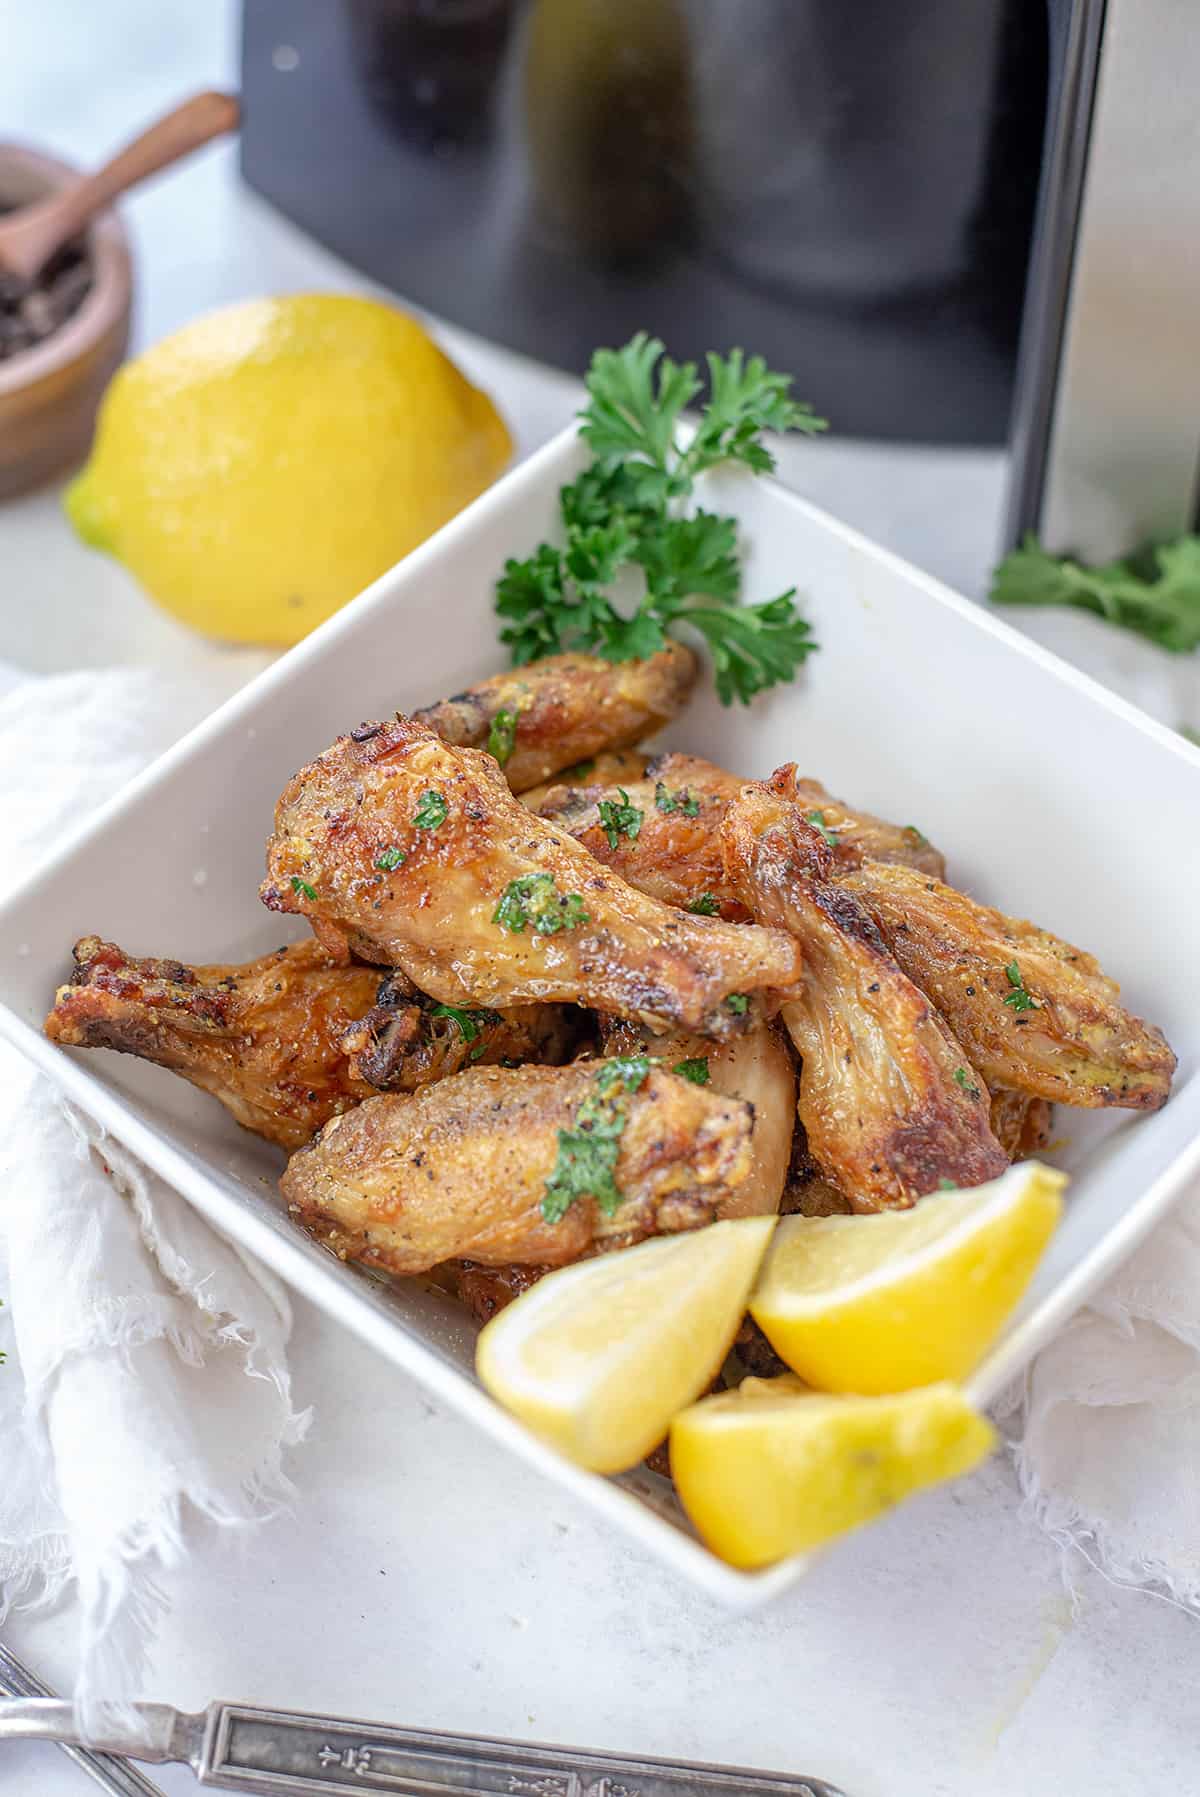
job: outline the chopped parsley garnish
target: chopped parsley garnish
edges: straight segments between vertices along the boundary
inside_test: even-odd
[[[939,1179],[937,1189],[941,1191],[953,1191],[959,1189],[956,1182],[943,1177]]]
[[[839,841],[838,834],[826,826],[823,812],[819,810],[813,810],[806,814],[806,821],[817,830],[829,848],[837,848]]]
[[[499,1023],[501,1019],[498,1012],[484,1008],[470,1009],[439,1003],[431,1007],[430,1016],[450,1018],[456,1024],[465,1043],[475,1042],[480,1036],[482,1029]]]
[[[669,814],[679,810],[686,816],[693,817],[697,816],[700,808],[699,802],[685,787],[675,794],[671,794],[664,782],[658,781],[655,787],[655,804],[657,809],[664,814]]]
[[[562,770],[555,778],[562,782],[582,781],[595,770],[595,759],[582,760],[568,768]]]
[[[973,1083],[966,1069],[960,1066],[955,1071],[953,1077],[955,1083],[972,1099],[980,1097],[980,1088]]]
[[[302,896],[309,901],[315,901],[318,896],[316,888],[297,875],[292,875],[291,880],[291,885],[293,892]]]
[[[559,1222],[577,1199],[591,1196],[606,1216],[614,1215],[622,1200],[614,1179],[621,1138],[627,1122],[628,1098],[643,1084],[652,1063],[648,1055],[615,1057],[601,1062],[592,1089],[580,1103],[570,1128],[559,1130],[556,1164],[546,1184],[541,1204],[542,1215],[549,1223]]]
[[[1089,568],[1070,558],[1048,554],[1032,533],[996,567],[990,594],[992,603],[1074,607],[1089,611],[1174,653],[1187,653],[1200,646],[1200,536],[1186,534],[1168,542],[1147,546],[1128,557]]]
[[[406,851],[394,846],[386,849],[380,854],[375,863],[376,868],[385,871],[392,871],[404,864],[407,858]]]
[[[431,789],[422,794],[413,816],[414,826],[424,830],[436,830],[445,821],[449,809],[447,801],[439,791]]]
[[[1006,965],[1005,972],[1009,982],[1010,989],[1003,999],[1003,1003],[1015,1012],[1025,1012],[1037,1007],[1038,1002],[1025,988],[1018,962],[1014,959]]]
[[[910,824],[903,827],[902,833],[908,837],[918,847],[928,846],[928,838],[914,825]]]
[[[729,1010],[736,1015],[745,1015],[749,1007],[749,997],[744,994],[732,994],[727,997],[725,1002]]]
[[[710,1077],[708,1057],[697,1057],[683,1060],[675,1064],[672,1070],[682,1078],[698,1085],[708,1084]]]
[[[658,340],[639,332],[622,350],[597,350],[586,378],[589,400],[581,415],[580,435],[593,454],[592,464],[559,495],[565,547],[543,543],[525,561],[509,560],[497,585],[495,605],[516,664],[572,648],[589,650],[612,662],[646,658],[663,648],[669,631],[685,623],[704,636],[712,657],[718,696],[725,705],[788,679],[817,645],[794,604],[794,589],[760,604],[743,605],[735,518],[680,510],[699,474],[721,462],[738,462],[757,474],[774,468],[764,431],[824,431],[826,422],[790,396],[790,377],[770,372],[762,358],[735,349],[726,357],[708,355],[709,394],[697,429],[685,448],[676,441],[681,414],[703,387],[694,363],[674,363]],[[630,568],[637,570],[643,592],[633,616],[624,616],[607,591]]]
[[[494,716],[490,726],[487,746],[489,751],[501,766],[505,765],[513,751],[518,721],[517,712],[502,707]]]
[[[616,850],[622,835],[631,840],[636,839],[641,829],[644,814],[641,809],[631,804],[624,788],[617,788],[618,798],[614,800],[601,800],[598,804],[599,821],[605,832],[610,849]]]
[[[536,934],[549,935],[575,928],[591,920],[578,893],[560,895],[549,873],[533,873],[514,879],[504,890],[493,913],[492,922],[512,933],[522,933],[528,924]]]
[[[711,916],[718,915],[720,908],[719,901],[710,892],[705,892],[689,902],[686,908],[690,913]]]

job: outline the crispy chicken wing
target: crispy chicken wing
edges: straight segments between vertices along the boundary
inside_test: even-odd
[[[290,945],[246,964],[191,967],[179,961],[131,958],[96,936],[76,943],[73,981],[59,988],[45,1033],[63,1045],[113,1048],[169,1068],[219,1099],[243,1126],[290,1151],[304,1143],[326,1120],[382,1090],[412,1091],[475,1060],[491,1065],[507,1058],[555,1063],[567,1058],[575,1037],[574,1013],[555,1006],[535,1005],[500,1012],[447,1014],[400,976],[381,977],[380,969],[336,963],[313,941]]]
[[[60,987],[44,1026],[46,1034],[63,1045],[112,1048],[169,1068],[219,1099],[245,1127],[289,1150],[302,1144],[328,1118],[361,1101],[373,1089],[354,1072],[339,1044],[344,1031],[373,1007],[380,984],[379,969],[336,964],[315,941],[290,945],[246,964],[191,967],[175,960],[133,959],[99,937],[85,937],[75,944],[73,982]]]
[[[605,1011],[640,1017],[653,1028],[675,1026],[718,1037],[750,1030],[800,974],[800,951],[785,933],[683,914],[642,895],[597,862],[564,830],[524,810],[511,794],[491,756],[450,746],[408,719],[360,727],[291,779],[279,802],[261,895],[268,908],[305,914],[329,952],[395,966],[443,1003],[503,1007],[523,1001],[572,1001]]]
[[[613,787],[643,779],[650,757],[640,749],[626,749],[604,753],[563,770],[547,781],[522,791],[519,796],[522,806],[539,813],[551,793],[557,795],[597,789],[602,793]]]
[[[1002,1172],[1008,1161],[988,1126],[989,1098],[958,1044],[924,997],[893,962],[864,908],[829,877],[834,858],[817,830],[805,822],[798,808],[763,785],[751,785],[729,809],[722,826],[727,875],[757,919],[790,929],[804,946],[804,978],[800,995],[784,1005],[781,1015],[802,1060],[798,1113],[819,1166],[860,1211],[909,1204],[945,1179],[969,1187]]]
[[[671,752],[650,761],[643,780],[603,785],[596,782],[548,788],[539,813],[570,832],[589,852],[643,893],[680,908],[711,902],[727,921],[744,921],[749,915],[726,884],[718,828],[728,804],[740,792],[743,780],[700,758]]]
[[[601,1070],[614,1062],[581,1061],[564,1068],[473,1068],[407,1097],[378,1097],[331,1121],[311,1145],[293,1154],[280,1186],[291,1211],[341,1255],[399,1274],[419,1274],[446,1260],[468,1259],[487,1265],[563,1265],[600,1242],[624,1243],[651,1234],[695,1227],[719,1218],[749,1172],[752,1117],[748,1105],[711,1093],[671,1073],[651,1068],[634,1091],[625,1091],[612,1179],[618,1203],[610,1216],[593,1195],[579,1195],[554,1222],[548,1184],[562,1169],[564,1155],[575,1160],[575,1188],[582,1184],[580,1137],[590,1146],[599,1139],[588,1105],[596,1103]]]
[[[854,1207],[844,1193],[827,1179],[811,1153],[803,1125],[798,1120],[793,1138],[791,1159],[780,1207],[781,1214],[792,1215],[820,1216],[854,1214]]]
[[[706,1068],[705,1089],[750,1103],[753,1114],[751,1170],[721,1214],[726,1217],[770,1214],[778,1210],[788,1168],[796,1116],[796,1078],[793,1055],[776,1025],[766,1025],[748,1035],[717,1045],[699,1036],[678,1034],[655,1038],[636,1024],[622,1020],[601,1019],[601,1039],[605,1055],[652,1054],[670,1069],[684,1063],[697,1073]]]
[[[512,741],[507,756],[499,754],[511,789],[518,793],[548,780],[554,773],[605,751],[622,749],[652,735],[679,712],[691,692],[697,673],[697,659],[687,646],[673,640],[647,660],[617,663],[582,654],[561,654],[538,660],[482,681],[466,691],[414,713],[414,721],[459,747],[505,749]]]
[[[862,810],[856,810],[829,794],[820,781],[799,776],[795,764],[786,764],[774,773],[769,783],[774,790],[798,805],[808,821],[819,826],[833,852],[835,872],[860,865],[865,859],[906,864],[944,880],[946,860],[915,825],[898,826]]]
[[[1153,1110],[1166,1103],[1176,1062],[1160,1031],[1128,1013],[1118,1002],[1119,989],[1091,956],[1032,924],[975,902],[951,887],[903,866],[868,863],[841,882],[869,910],[900,966],[942,1012],[984,1080],[1034,1096],[1086,1108],[1110,1106]]]

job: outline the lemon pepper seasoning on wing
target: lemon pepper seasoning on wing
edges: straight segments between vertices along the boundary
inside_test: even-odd
[[[793,938],[780,931],[684,914],[642,895],[589,855],[567,832],[521,808],[490,755],[449,745],[407,718],[360,727],[291,779],[279,802],[261,897],[270,909],[305,914],[328,951],[401,968],[414,983],[443,1003],[504,1007],[528,1001],[571,1002],[642,1019],[651,1029],[682,1028],[719,1038],[748,1031],[776,1008],[779,991],[790,989],[800,974],[801,953]]]

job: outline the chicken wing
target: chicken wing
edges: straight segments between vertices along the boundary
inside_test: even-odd
[[[416,712],[413,720],[457,747],[492,748],[514,793],[547,781],[553,774],[605,751],[623,749],[653,734],[679,712],[694,686],[698,665],[693,651],[675,640],[647,660],[616,663],[583,654],[560,654],[535,661],[482,681],[462,693]]]
[[[578,1258],[596,1243],[623,1244],[647,1235],[695,1227],[719,1218],[750,1170],[750,1107],[703,1089],[674,1074],[621,1061],[596,1059],[561,1068],[472,1068],[408,1097],[380,1096],[331,1121],[311,1144],[292,1156],[280,1185],[291,1212],[339,1254],[400,1274],[419,1274],[444,1261],[466,1258],[485,1265],[561,1265]]]
[[[1027,921],[1012,918],[908,867],[870,863],[846,876],[841,885],[867,908],[901,967],[942,1012],[984,1080],[1036,1097],[1085,1108],[1116,1107],[1152,1110],[1167,1102],[1176,1060],[1160,1031],[1127,1012],[1118,1001],[1119,988],[1089,955]]]
[[[722,1214],[726,1217],[770,1214],[778,1211],[788,1169],[796,1117],[796,1079],[793,1055],[776,1025],[768,1025],[718,1046],[699,1036],[674,1034],[655,1039],[637,1025],[623,1020],[601,1019],[601,1041],[605,1055],[651,1054],[670,1069],[683,1065],[707,1090],[748,1102],[753,1114],[751,1170]]]
[[[944,880],[946,871],[944,857],[915,825],[898,826],[867,812],[858,810],[831,796],[818,780],[800,777],[794,764],[786,764],[774,773],[769,783],[772,789],[798,805],[807,821],[819,828],[834,856],[835,871],[856,867],[866,860],[902,863]]]
[[[727,876],[757,919],[790,929],[804,946],[804,978],[800,994],[785,1004],[780,1014],[802,1059],[798,1112],[818,1165],[860,1211],[909,1204],[947,1179],[960,1186],[976,1185],[1004,1170],[1008,1160],[989,1129],[989,1097],[959,1045],[926,1000],[893,962],[864,908],[830,878],[833,856],[817,829],[806,822],[797,807],[762,785],[751,785],[729,809],[722,826]]]
[[[697,905],[732,922],[746,920],[749,914],[726,885],[718,826],[730,801],[741,791],[742,779],[696,757],[668,752],[648,764],[644,779],[605,786],[591,781],[583,785],[549,787],[539,813],[570,832],[593,855],[646,895],[683,909]]]
[[[131,958],[113,944],[88,936],[76,943],[74,979],[60,988],[44,1027],[47,1035],[64,1045],[113,1048],[171,1069],[220,1100],[243,1126],[290,1151],[302,1145],[326,1120],[382,1090],[412,1091],[473,1061],[494,1064],[507,1058],[555,1063],[567,1058],[575,1037],[574,1013],[555,1006],[536,1005],[500,1012],[449,1011],[414,990],[402,975],[381,977],[380,969],[334,962],[314,940],[290,945],[246,964],[191,967],[177,961]]]
[[[649,758],[642,749],[625,749],[600,754],[562,770],[548,781],[522,791],[518,795],[523,806],[534,812],[541,812],[550,794],[567,794],[598,788],[602,794],[612,787],[639,781],[644,777]]]
[[[719,1037],[748,1031],[776,1006],[775,994],[799,978],[800,950],[785,933],[679,913],[639,893],[597,862],[564,830],[524,810],[512,796],[493,758],[477,751],[452,747],[408,719],[361,727],[292,778],[279,801],[261,896],[270,909],[305,914],[330,953],[400,967],[419,987],[444,1003],[502,1008],[523,1001],[568,1001],[643,1019],[652,1029],[673,1026]]]

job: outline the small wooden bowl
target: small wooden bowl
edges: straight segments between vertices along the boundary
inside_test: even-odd
[[[92,286],[77,311],[41,343],[0,361],[0,499],[23,493],[84,460],[91,442],[98,405],[109,380],[124,357],[129,337],[132,293],[131,251],[127,235],[114,211],[100,214],[88,229],[87,238],[93,271]],[[0,143],[0,203],[7,205],[35,200],[57,189],[77,172],[57,159],[20,145]]]

